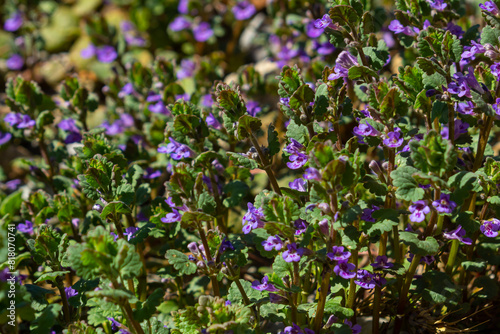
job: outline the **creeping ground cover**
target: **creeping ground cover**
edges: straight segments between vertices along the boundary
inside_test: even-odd
[[[0,216],[0,333],[134,334],[358,333],[500,333],[500,124],[500,1],[399,0],[395,1],[345,0],[142,1],[136,0],[6,0],[1,4],[0,59]]]

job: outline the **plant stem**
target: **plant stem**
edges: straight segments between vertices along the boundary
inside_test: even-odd
[[[252,132],[250,135],[250,139],[252,143],[252,144],[256,149],[261,161],[263,167],[267,174],[274,192],[275,192],[280,196],[282,196],[282,194],[279,186],[275,176],[269,163],[266,156],[264,155],[256,138],[254,134]]]
[[[394,329],[394,334],[399,334],[401,330],[404,314],[405,316],[405,309],[407,301],[407,297],[412,280],[418,266],[420,262],[422,255],[414,255],[413,259],[406,275],[404,284],[401,293],[399,297],[399,301],[397,309],[397,312]]]
[[[354,306],[355,299],[356,293],[356,286],[358,286],[354,283],[355,277],[350,279],[349,288],[348,298],[347,300],[346,307],[352,309]],[[352,251],[352,263],[356,265],[355,273],[356,271],[357,273],[358,265],[358,250],[356,249]]]
[[[437,235],[441,234],[443,226],[444,220],[445,215],[439,215],[438,218],[436,231],[435,235]]]
[[[63,305],[63,311],[64,317],[66,324],[69,324],[71,319],[70,314],[70,309],[64,287],[61,279],[60,280],[60,277],[56,278],[57,287],[60,293]]]
[[[494,120],[493,116],[487,116],[487,117],[484,128],[480,132],[480,138],[479,138],[477,150],[475,159],[472,171],[473,172],[477,171],[481,166],[484,155],[484,153],[490,132],[493,125]]]
[[[324,309],[326,303],[326,299],[328,294],[331,274],[329,268],[324,275],[321,284],[319,298],[316,311],[316,315],[313,328],[316,333],[319,333],[322,326],[323,321]]]
[[[200,235],[205,251],[205,253],[207,261],[212,261],[212,257],[211,256],[210,251],[206,237],[205,233],[202,226],[200,222],[197,222],[198,232],[199,230]],[[215,276],[211,273],[210,277],[214,294],[216,297],[220,297],[219,285],[218,284],[217,278],[216,274]]]
[[[455,129],[455,119],[454,121],[455,116],[454,112],[454,108],[451,102],[449,103],[448,104],[448,113],[449,133],[448,137],[452,144],[454,145]]]
[[[451,276],[454,266],[456,258],[458,253],[459,245],[460,241],[455,239],[452,241],[450,252],[446,266],[446,273]]]
[[[139,323],[138,323],[134,320],[133,313],[132,309],[128,300],[124,299],[120,304],[120,306],[127,319],[128,322],[136,334],[144,334],[144,332],[142,328]],[[112,280],[111,278],[112,284],[114,289],[117,290],[119,289],[119,285],[117,281],[113,278]]]

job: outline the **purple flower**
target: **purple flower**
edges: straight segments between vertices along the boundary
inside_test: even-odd
[[[169,114],[169,110],[168,109],[163,102],[164,101],[159,101],[151,105],[150,103],[148,106],[148,110],[152,112],[152,113],[161,114]]]
[[[181,80],[188,77],[192,77],[194,73],[194,71],[196,67],[196,63],[193,61],[189,59],[183,59],[180,64],[180,68],[177,72],[177,80]]]
[[[387,283],[386,279],[383,277],[381,273],[376,273],[372,275],[372,278],[376,285],[380,287],[381,287]]]
[[[306,328],[303,331],[300,326],[299,326],[294,323],[292,323],[292,326],[286,326],[283,332],[285,334],[314,334],[314,331],[311,330]]]
[[[189,0],[180,0],[178,4],[178,9],[179,13],[183,14],[187,14],[189,9]]]
[[[4,26],[4,30],[7,31],[13,32],[18,30],[23,24],[23,20],[22,16],[20,12],[15,12],[5,21]]]
[[[399,20],[394,20],[389,24],[388,28],[391,32],[392,31],[397,34],[400,33],[402,33],[409,36],[413,36],[416,34],[415,33],[410,27],[406,27],[401,24]]]
[[[329,236],[330,228],[330,224],[329,220],[325,218],[318,223],[319,229],[325,236]]]
[[[490,68],[492,75],[498,80],[496,81],[500,81],[500,63],[496,62],[494,64],[490,66]]]
[[[114,332],[118,331],[120,329],[121,325],[120,323],[113,318],[111,317],[107,317],[107,318],[111,323],[111,330]]]
[[[86,48],[81,50],[80,54],[81,58],[86,59],[94,57],[96,53],[96,48],[91,42]]]
[[[292,155],[289,157],[290,162],[287,162],[287,164],[288,168],[293,169],[298,169],[305,165],[306,164],[308,160],[308,156],[305,154],[301,153],[297,153]]]
[[[324,28],[316,28],[315,23],[315,21],[310,21],[306,26],[306,35],[310,38],[317,38],[323,34],[324,30]]]
[[[327,253],[327,257],[332,261],[345,261],[349,259],[351,255],[352,254],[348,251],[344,251],[344,247],[342,246],[333,246],[332,248],[332,252]]]
[[[225,306],[231,306],[232,304],[230,300],[228,300],[225,302]]]
[[[325,15],[321,18],[314,21],[314,27],[318,29],[324,29],[328,27],[333,28],[334,28],[334,26],[333,22],[328,14],[323,14]]]
[[[420,200],[413,203],[413,204],[409,206],[409,210],[412,214],[410,216],[410,221],[415,222],[419,222],[417,223],[424,221],[425,219],[426,214],[430,213],[430,209],[426,201],[422,200]]]
[[[206,117],[206,122],[208,126],[213,128],[216,129],[221,129],[222,125],[221,124],[217,119],[212,113],[208,113],[210,114]]]
[[[268,282],[269,279],[266,275],[262,280],[260,283],[258,280],[253,281],[252,284],[252,288],[259,291],[277,292],[281,291],[280,290],[276,288],[273,284],[269,283]]]
[[[373,289],[376,285],[372,274],[366,270],[361,269],[357,271],[355,283],[365,289]]]
[[[269,298],[271,303],[278,304],[288,304],[288,300],[284,297],[281,296],[277,294],[271,293],[269,293]]]
[[[181,221],[182,217],[182,215],[178,210],[174,209],[172,209],[172,213],[167,213],[166,217],[161,218],[161,221],[164,223],[172,223]]]
[[[274,249],[278,251],[282,249],[283,245],[283,240],[282,242],[281,238],[277,235],[273,236],[269,236],[266,241],[262,241],[261,245],[263,246],[266,251],[271,251]]]
[[[122,88],[118,94],[119,99],[120,98],[124,98],[124,97],[132,94],[136,92],[135,91],[133,87],[132,83],[126,83]]]
[[[208,108],[212,108],[214,101],[211,94],[206,94],[201,97],[201,101],[200,101],[202,106]]]
[[[476,54],[484,53],[486,50],[484,46],[472,40],[471,42],[472,46],[465,46],[463,52],[461,56],[461,59],[467,59],[474,60]]]
[[[303,177],[307,180],[312,180],[321,181],[321,175],[317,169],[315,168],[309,167],[305,169],[305,174],[304,172]]]
[[[471,245],[472,243],[472,239],[463,237],[466,235],[466,231],[463,229],[461,225],[458,225],[458,226],[455,230],[448,232],[443,233],[443,236],[448,239],[454,239],[458,240],[467,245]]]
[[[387,134],[387,138],[383,140],[383,144],[388,147],[395,148],[396,148],[402,145],[404,140],[400,129],[395,127],[395,131],[390,132]]]
[[[483,10],[492,14],[493,15],[497,16],[500,12],[496,4],[492,1],[487,1],[483,4],[479,4],[479,7]]]
[[[307,183],[304,179],[300,178],[298,178],[291,182],[289,182],[289,187],[292,189],[302,192],[306,192],[307,190]]]
[[[253,117],[255,117],[260,111],[261,113],[261,108],[257,102],[255,101],[249,100],[246,104],[248,114]]]
[[[325,56],[331,54],[336,50],[335,46],[328,41],[322,43],[315,41],[313,41],[313,46],[316,50],[319,55],[323,55]]]
[[[219,253],[221,253],[221,254],[228,250],[235,250],[234,246],[227,237],[224,237],[223,241],[222,241],[220,246],[219,249]]]
[[[5,143],[9,142],[12,137],[11,133],[8,132],[4,133],[0,131],[0,145],[7,144]]]
[[[470,88],[464,75],[462,74],[454,74],[453,77],[455,80],[455,82],[450,82],[448,85],[448,92],[452,94],[456,94],[460,97],[464,97],[465,96],[469,98],[472,98],[470,91]]]
[[[99,62],[106,63],[110,63],[114,61],[118,56],[117,52],[113,46],[106,45],[99,48],[97,48],[96,53],[97,58]]]
[[[18,224],[17,226],[17,230],[22,233],[27,233],[31,235],[33,234],[33,224],[31,221],[27,220],[26,220],[24,224],[22,223]]]
[[[447,6],[447,4],[442,0],[426,0],[430,5],[430,7],[437,10],[438,11],[443,11]]]
[[[456,36],[460,39],[464,34],[464,32],[460,25],[456,25],[452,22],[449,22],[446,28],[446,30],[451,31],[449,32],[453,34]]]
[[[290,137],[291,143],[286,146],[283,150],[284,151],[291,154],[299,152],[306,148],[303,145],[294,139]]]
[[[187,146],[176,141],[171,137],[169,137],[170,142],[167,146],[163,146],[159,147],[157,151],[160,153],[166,153],[170,154],[171,158],[175,160],[180,160],[184,158],[191,158],[194,156],[194,152]]]
[[[357,324],[353,326],[351,322],[346,319],[344,320],[344,324],[348,325],[351,328],[352,334],[357,334],[361,333],[361,331],[362,327],[358,324]]]
[[[456,205],[456,203],[450,200],[450,195],[448,194],[441,194],[440,199],[440,200],[433,201],[432,205],[435,207],[438,212],[443,213],[450,213],[455,209]]]
[[[78,292],[74,289],[71,287],[66,287],[65,290],[66,298],[69,299],[72,297],[77,296],[78,294]]]
[[[180,31],[187,29],[191,27],[191,23],[186,17],[182,16],[178,16],[169,24],[169,28],[173,31],[175,32]]]
[[[76,123],[74,119],[65,119],[58,123],[58,127],[64,131],[74,132],[78,132],[80,131],[76,125]]]
[[[352,271],[356,269],[356,268],[355,264],[351,263],[349,263],[345,260],[343,260],[338,262],[336,266],[334,268],[334,273],[338,276],[340,276],[345,279],[350,279],[355,277],[356,276],[356,272]]]
[[[22,56],[18,54],[13,54],[11,57],[6,60],[6,65],[9,70],[21,70],[24,65],[24,60]]]
[[[208,40],[209,38],[213,36],[213,31],[211,28],[209,23],[205,22],[200,22],[197,26],[193,27],[193,34],[196,41],[200,42],[204,42]]]
[[[336,64],[334,68],[334,73],[333,73],[328,76],[328,80],[335,80],[341,78],[347,78],[348,76],[348,70],[353,66],[357,66],[358,64],[357,59],[347,51],[342,51],[339,55],[336,61]]]
[[[353,132],[355,135],[362,136],[376,136],[380,133],[375,129],[368,123],[360,123],[358,126],[354,127]]]
[[[250,18],[256,13],[256,9],[254,5],[248,1],[244,0],[245,1],[238,2],[232,9],[232,11],[237,21],[238,20],[245,20]]]
[[[305,220],[301,219],[297,219],[299,220],[294,221],[294,226],[296,230],[295,233],[295,235],[300,235],[304,232],[305,232],[308,226],[308,224]]]
[[[134,234],[139,230],[139,228],[134,226],[132,226],[125,229],[124,236],[127,236],[127,241],[129,241],[134,238]]]
[[[376,270],[389,269],[393,267],[395,265],[392,263],[388,262],[388,257],[385,255],[380,255],[382,256],[377,256],[374,263],[371,264],[372,268]]]
[[[363,209],[361,216],[361,220],[363,220],[369,222],[376,222],[376,221],[372,216],[373,212],[374,212],[380,209],[378,206],[372,205],[372,209],[368,208]]]
[[[307,255],[311,253],[311,251],[305,248],[297,248],[297,244],[296,243],[292,243],[287,245],[287,250],[283,252],[282,256],[285,261],[288,262],[298,262],[303,255]]]
[[[471,101],[467,101],[465,102],[459,102],[455,104],[455,110],[460,113],[467,115],[474,115],[474,105]]]
[[[252,203],[248,203],[247,206],[248,210],[246,214],[244,215],[243,220],[243,230],[244,234],[248,234],[253,229],[260,228],[264,227],[264,222],[262,221],[264,218],[263,208],[256,208]]]
[[[481,231],[486,237],[493,238],[497,237],[499,235],[500,225],[500,220],[496,219],[497,218],[493,218],[491,219],[483,222],[480,228]]]

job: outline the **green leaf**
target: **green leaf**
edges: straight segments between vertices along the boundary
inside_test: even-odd
[[[367,174],[368,175],[365,175],[363,179],[363,186],[373,194],[377,196],[385,196],[387,193],[387,185],[378,180],[375,176]]]
[[[490,44],[494,46],[498,46],[499,42],[498,38],[500,37],[500,29],[496,28],[486,25],[483,29],[481,33],[481,43],[483,46],[487,44]]]
[[[239,283],[240,282],[250,302],[254,303],[262,298],[262,292],[257,290],[253,289],[251,283],[242,279],[239,279]],[[228,298],[232,303],[243,304],[243,298],[235,282],[232,282],[228,292]]]
[[[217,159],[222,159],[221,155],[213,151],[208,151],[202,153],[196,157],[194,161],[195,165],[203,165],[207,166]]]
[[[298,219],[300,214],[300,210],[297,204],[290,198],[285,196],[286,197],[276,197],[272,199],[263,206],[264,215],[268,221],[281,222],[286,224],[290,224],[294,221]]]
[[[331,8],[329,12],[330,18],[332,19],[333,23],[337,23],[342,26],[349,25],[355,27],[358,25],[360,18],[358,14],[354,8],[350,6],[346,5],[336,5]]]
[[[362,78],[366,81],[368,81],[372,78],[378,79],[378,75],[375,71],[368,67],[359,65],[357,66],[352,66],[348,71],[348,75],[349,79],[354,80],[356,80]]]
[[[158,287],[147,299],[144,303],[138,302],[137,307],[133,312],[133,316],[134,320],[138,321],[139,323],[145,320],[149,319],[154,315],[156,311],[158,306],[163,302],[164,290]]]
[[[482,189],[479,183],[479,178],[476,174],[471,172],[462,171],[451,176],[448,180],[448,186],[452,189],[451,200],[456,201],[457,205],[461,205],[466,198],[468,197],[470,192],[478,192]]]
[[[135,204],[138,205],[142,205],[148,201],[151,197],[151,188],[149,184],[145,183],[146,184],[141,184],[137,189],[135,196]]]
[[[56,324],[60,313],[62,309],[62,304],[53,303],[48,305],[42,312],[36,314],[36,319],[31,323],[30,328],[30,333],[37,334],[50,334],[52,326]]]
[[[223,83],[219,83],[216,88],[215,93],[219,108],[223,110],[225,114],[231,122],[236,122],[241,116],[246,114],[247,111],[245,103],[241,95],[239,88],[235,88]],[[226,125],[227,122],[224,122],[225,127],[228,128]]]
[[[321,119],[321,117],[325,114],[326,114],[329,104],[329,98],[328,85],[326,84],[320,84],[316,89],[314,100],[314,114],[317,119]]]
[[[462,266],[465,270],[470,271],[481,273],[482,272],[486,269],[488,263],[485,261],[465,261],[461,263]]]
[[[378,48],[372,47],[364,47],[363,50],[365,54],[369,59],[370,60],[371,68],[376,71],[378,71],[382,69],[385,65],[386,64],[389,57],[389,52],[386,50],[379,50]]]
[[[292,68],[286,65],[282,69],[281,75],[277,78],[279,79],[279,84],[278,93],[281,97],[286,98],[290,98],[299,87],[304,84],[304,81],[300,75],[299,70],[296,65]]]
[[[280,152],[280,144],[278,134],[276,130],[275,132],[275,127],[271,123],[268,128],[268,143],[269,157],[271,157],[276,154]]]
[[[288,124],[286,135],[288,138],[292,138],[296,140],[301,144],[305,144],[308,137],[308,133],[307,129],[304,125],[295,123],[296,122],[292,119],[291,118],[289,125]]]
[[[431,172],[438,176],[442,176],[446,172],[453,170],[456,167],[457,155],[453,145],[449,141],[442,138],[442,136],[432,129],[424,138],[422,141],[411,141],[410,143],[411,157],[414,162],[415,167],[419,169],[424,173]]]
[[[351,317],[354,315],[354,311],[352,309],[348,308],[342,306],[342,298],[340,297],[335,297],[335,298],[327,300],[325,306],[325,311],[324,309],[325,314],[332,314],[346,319]]]
[[[416,280],[416,291],[423,296],[424,300],[433,304],[438,304],[457,305],[461,298],[461,290],[457,287],[446,273],[432,270],[424,273],[421,277]]]
[[[195,273],[197,269],[196,264],[189,260],[188,256],[183,253],[176,250],[167,250],[166,257],[170,264],[174,266],[174,268],[178,271],[180,275],[190,275]]]
[[[102,219],[106,219],[108,216],[115,217],[111,219],[119,219],[120,215],[123,214],[127,214],[132,213],[132,211],[129,206],[122,202],[117,201],[115,202],[109,202],[103,209],[103,210],[100,215]]]
[[[248,115],[244,115],[239,118],[237,131],[239,140],[242,140],[249,137],[254,133],[261,129],[262,123],[260,119]]]
[[[51,280],[51,281],[55,282],[56,277],[63,276],[71,271],[54,271],[52,272],[48,272],[41,275],[35,282],[35,283],[39,283],[47,280]]]
[[[3,198],[0,205],[0,216],[4,216],[8,214],[12,216],[14,216],[16,212],[20,209],[22,201],[22,195],[23,191],[24,190],[20,189],[16,191]]]
[[[198,199],[198,206],[196,206],[202,210],[202,211],[207,213],[210,214],[214,214],[216,210],[217,205],[214,198],[211,194],[206,191],[202,192],[204,193],[201,193]]]
[[[410,252],[414,254],[423,256],[436,254],[439,248],[438,242],[432,237],[428,237],[424,240],[420,240],[417,234],[410,232],[399,231],[399,235],[401,242],[411,247],[410,248]]]
[[[276,256],[276,257],[272,266],[273,272],[274,273],[281,279],[285,278],[285,276],[293,277],[293,264],[284,260],[282,256]]]
[[[390,174],[393,181],[394,186],[397,187],[396,192],[396,196],[404,200],[414,202],[422,199],[425,193],[424,189],[420,188],[413,176],[413,175],[419,171],[415,168],[410,166],[404,166],[398,168]]]
[[[289,104],[292,109],[298,110],[302,107],[307,107],[310,103],[314,101],[315,95],[314,91],[307,84],[303,84],[293,93],[290,99]]]
[[[231,152],[226,152],[226,153],[232,161],[234,161],[236,165],[251,169],[251,170],[259,168],[258,167],[258,165],[256,161],[249,158],[239,153]]]
[[[39,131],[43,131],[43,128],[48,125],[52,124],[52,123],[54,120],[53,112],[51,111],[46,110],[46,111],[41,112],[38,116],[36,120],[36,129]]]
[[[228,208],[234,207],[240,204],[243,198],[248,194],[250,189],[247,184],[238,180],[230,182],[224,186],[223,191],[226,195],[223,201],[223,205]]]
[[[142,268],[142,263],[139,254],[136,252],[135,247],[123,239],[119,239],[117,242],[118,250],[117,254],[113,259],[113,266],[118,269],[122,278],[125,279],[133,278],[139,275]]]

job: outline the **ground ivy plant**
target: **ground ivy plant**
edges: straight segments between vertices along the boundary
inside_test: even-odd
[[[75,43],[79,58],[89,61],[84,72],[66,74],[55,84],[38,76],[38,65],[50,53],[65,50],[66,44],[54,46],[43,20],[69,8],[47,1],[5,7],[4,32],[12,38],[0,125],[0,148],[5,156],[0,172],[0,214],[2,247],[0,317],[2,331],[20,333],[189,333],[378,333],[497,332],[500,305],[499,254],[500,164],[497,141],[500,121],[500,2],[489,1],[479,4],[442,0],[396,1],[394,9],[371,1],[347,0],[311,3],[300,1],[261,4],[257,1],[213,2],[179,1],[176,6],[97,1],[95,17],[86,16],[87,7],[73,7],[86,26],[85,45]],[[131,18],[116,25],[105,10],[130,11]],[[147,18],[156,18],[167,26],[160,29]],[[160,41],[162,36],[172,41],[170,46]]]

